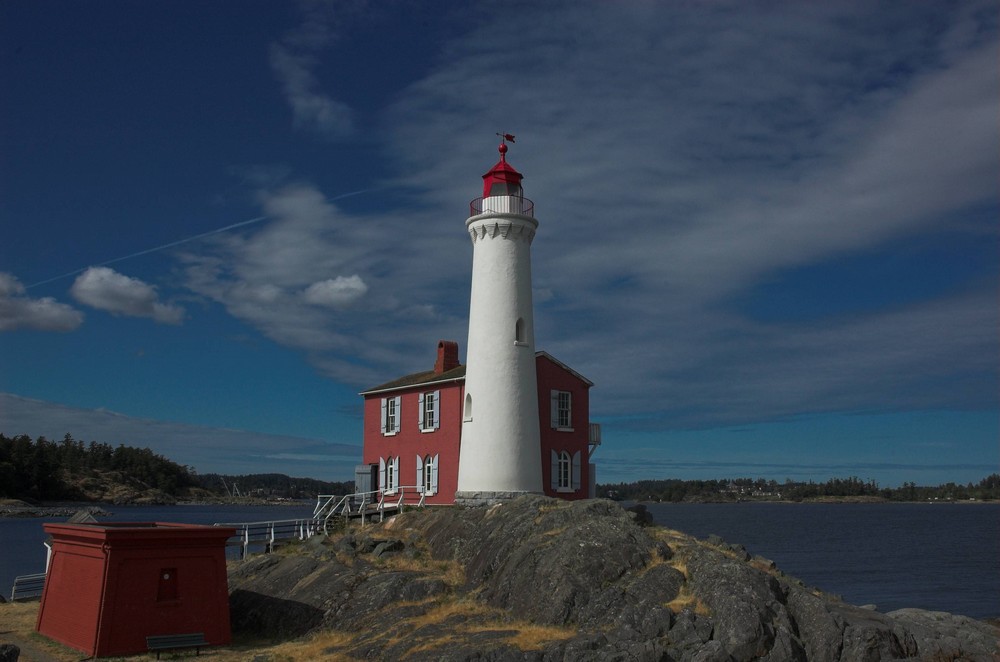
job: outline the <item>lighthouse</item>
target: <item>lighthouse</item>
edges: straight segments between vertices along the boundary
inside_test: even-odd
[[[467,358],[456,503],[479,504],[513,498],[524,493],[543,493],[531,279],[530,248],[538,226],[532,202],[523,196],[522,177],[506,160],[507,142],[514,137],[504,134],[498,148],[501,158],[483,177],[483,196],[472,201],[466,225],[473,247],[473,258]]]

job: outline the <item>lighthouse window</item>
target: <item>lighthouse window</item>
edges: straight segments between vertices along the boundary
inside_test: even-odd
[[[512,182],[495,182],[490,186],[489,196],[514,196],[521,197],[523,190],[521,186]]]
[[[523,318],[518,318],[515,324],[515,343],[519,345],[526,345],[525,328],[525,324]]]
[[[552,390],[550,402],[551,406],[550,419],[551,427],[557,429],[567,431],[572,431],[572,396],[571,392]]]
[[[473,407],[471,394],[466,394],[463,416],[464,421],[471,421],[472,419]]]

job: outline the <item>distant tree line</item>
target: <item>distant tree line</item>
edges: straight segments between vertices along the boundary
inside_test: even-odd
[[[354,482],[331,482],[308,478],[296,478],[276,473],[241,475],[223,475],[212,473],[198,475],[200,486],[215,493],[221,493],[229,496],[276,497],[294,499],[313,498],[319,494],[348,494],[354,491]]]
[[[103,472],[118,472],[125,478],[174,495],[181,489],[197,485],[196,479],[187,468],[154,453],[148,448],[135,448],[122,445],[115,447],[105,443],[78,441],[67,433],[60,442],[49,441],[43,435],[33,441],[28,435],[8,437],[0,433],[0,496],[44,500],[76,499],[81,495],[73,484],[76,478],[98,475]]]
[[[793,481],[789,479],[782,484],[774,480],[743,478],[728,480],[686,480],[673,479],[636,481],[631,483],[601,484],[597,486],[597,496],[632,501],[682,502],[687,501],[800,500],[827,498],[871,498],[891,501],[966,500],[1000,500],[1000,474],[994,473],[977,483],[959,484],[951,482],[934,487],[917,485],[913,482],[907,482],[896,488],[881,487],[873,480],[864,481],[856,477],[834,478],[822,483]]]
[[[128,483],[160,490],[175,497],[188,496],[192,489],[199,489],[211,496],[237,496],[272,498],[313,498],[318,494],[345,494],[353,492],[353,482],[329,482],[306,478],[292,478],[283,474],[261,474],[238,476],[211,474],[200,475],[193,469],[176,463],[148,449],[76,440],[68,432],[60,442],[51,441],[42,436],[33,440],[27,435],[7,436],[0,432],[0,497],[47,501],[58,500],[80,500],[86,497],[76,485],[87,479],[103,480],[108,483]]]

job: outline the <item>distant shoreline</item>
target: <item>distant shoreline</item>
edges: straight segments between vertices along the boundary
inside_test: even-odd
[[[943,499],[931,500],[894,500],[875,497],[821,497],[799,500],[777,499],[758,499],[720,500],[703,499],[683,501],[622,500],[622,502],[641,504],[674,505],[732,505],[765,504],[808,505],[823,504],[851,504],[874,505],[882,504],[967,505],[1000,504],[998,500],[981,500],[977,499],[965,500],[947,500]]]
[[[311,501],[228,498],[211,499],[179,500],[173,503],[145,503],[141,501],[119,502],[119,503],[95,501],[45,502],[34,504],[15,499],[0,499],[0,518],[31,518],[70,517],[81,511],[85,511],[97,517],[104,517],[111,514],[106,508],[140,506],[144,507],[197,506],[231,506],[235,507],[248,506],[300,506]]]

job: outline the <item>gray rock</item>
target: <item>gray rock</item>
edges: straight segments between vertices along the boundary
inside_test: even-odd
[[[895,622],[898,633],[905,633],[903,637],[914,642],[919,656],[924,659],[982,660],[992,662],[1000,658],[1000,647],[997,640],[997,629],[992,625],[964,616],[940,612],[915,609],[902,609],[888,613],[887,617]]]
[[[324,627],[354,634],[349,644],[325,652],[330,658],[513,662],[642,661],[690,661],[845,662],[902,659],[997,660],[1000,628],[959,616],[905,609],[888,615],[848,605],[786,576],[765,559],[751,559],[745,549],[714,536],[710,544],[640,525],[636,516],[605,500],[565,502],[532,495],[490,506],[417,510],[403,513],[389,523],[349,531],[325,543],[297,545],[289,554],[258,556],[230,567],[232,629],[269,637],[295,637]],[[511,643],[516,628],[523,622],[561,627],[540,650],[521,650]],[[682,596],[691,608],[675,613],[666,606]],[[465,580],[451,572],[455,562],[461,566]]]
[[[916,644],[912,637],[904,634],[902,639],[896,634],[893,622],[885,615],[856,607],[844,605],[840,610],[845,623],[841,659],[865,662],[913,657],[917,654]]]
[[[376,557],[380,557],[387,554],[401,551],[405,548],[405,544],[399,540],[379,541],[372,550],[372,555]]]
[[[790,589],[786,601],[786,607],[797,628],[807,659],[813,662],[836,662],[841,659],[843,640],[844,621],[833,612],[829,602],[801,588],[795,586]]]
[[[17,662],[20,655],[20,648],[13,644],[9,643],[0,644],[0,662]]]
[[[748,564],[707,548],[696,548],[688,561],[689,584],[694,593],[704,601],[712,612],[715,626],[714,639],[721,641],[730,655],[737,661],[757,659],[766,655],[774,643],[776,628],[780,626],[791,632],[794,628],[782,601],[784,594],[776,579]]]

